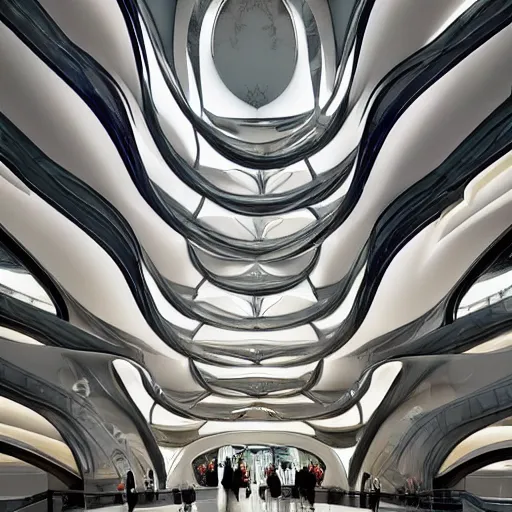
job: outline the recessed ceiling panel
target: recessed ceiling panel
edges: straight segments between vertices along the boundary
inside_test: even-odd
[[[213,35],[213,58],[218,72],[228,89],[239,98],[254,107],[259,108],[271,102],[281,95],[291,81],[295,69],[297,51],[294,24],[286,4],[287,0],[226,0],[219,12]]]

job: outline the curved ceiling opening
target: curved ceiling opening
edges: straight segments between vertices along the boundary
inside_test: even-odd
[[[293,21],[284,0],[227,0],[220,9],[212,37],[213,59],[219,75],[228,89],[240,99],[256,108],[269,104],[283,93],[293,77],[297,56],[297,45]]]

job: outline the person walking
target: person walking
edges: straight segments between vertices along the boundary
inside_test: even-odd
[[[370,509],[374,512],[378,512],[379,506],[381,489],[380,486],[380,481],[378,478],[374,478],[371,482],[369,500],[369,505]]]
[[[268,474],[266,482],[268,491],[268,496],[270,494],[268,512],[279,512],[279,499],[282,493],[282,485],[281,480],[278,475],[274,466],[273,465]]]
[[[240,481],[236,482],[236,476],[229,458],[226,458],[224,465],[223,478],[222,476],[221,484],[224,490],[225,496],[225,508],[226,512],[239,512],[239,497]]]
[[[131,470],[127,472],[126,481],[126,492],[128,507],[128,512],[133,512],[137,504],[138,500],[138,495],[136,491],[135,482],[134,476]]]
[[[311,511],[314,511],[315,500],[316,498],[316,493],[317,479],[315,473],[310,469],[307,474],[307,478],[305,475],[306,493],[306,498],[309,503]]]

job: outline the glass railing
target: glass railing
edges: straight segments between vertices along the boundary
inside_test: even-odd
[[[382,510],[389,512],[393,511],[448,512],[512,512],[512,499],[482,498],[467,492],[450,490],[415,494],[365,493],[346,491],[340,488],[323,488],[316,491],[316,503],[325,503],[333,507],[338,506],[351,507],[355,509],[373,509],[378,498]],[[0,499],[0,512],[56,512],[101,509],[120,506],[119,511],[125,511],[126,496],[123,492],[103,493],[84,493],[80,491],[48,491],[48,492],[25,498]],[[137,509],[156,508],[169,506],[182,505],[183,510],[190,509],[186,505],[196,501],[198,512],[201,512],[201,502],[211,501],[211,492],[207,496],[193,489],[177,489],[137,493]],[[301,499],[291,495],[283,495],[281,499]],[[260,494],[262,500],[269,498]],[[335,512],[335,508],[330,509]]]
[[[0,512],[57,512],[100,509],[122,506],[126,503],[126,492],[105,492],[85,493],[81,491],[49,491],[35,496],[26,498],[0,499]],[[137,508],[152,508],[196,502],[195,491],[191,489],[173,489],[175,490],[150,491],[136,493],[137,503]],[[124,506],[120,509],[124,511]],[[34,507],[35,503],[39,506]]]
[[[44,492],[29,497],[15,498],[10,498],[4,499],[0,496],[0,512],[14,512],[26,508],[30,508],[36,510],[35,504],[40,504],[43,509],[47,503],[48,499],[48,493]]]

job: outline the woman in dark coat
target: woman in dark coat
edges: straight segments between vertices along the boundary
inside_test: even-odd
[[[211,461],[210,462],[207,467],[206,480],[206,485],[209,487],[217,487],[219,483],[218,480],[218,475],[217,460],[215,459]]]
[[[360,486],[360,507],[365,509],[369,500],[369,489],[366,487],[369,487],[369,483],[371,482],[371,476],[368,472],[364,472],[362,476],[362,478]]]
[[[270,472],[270,473],[267,479],[267,486],[269,490],[271,498],[279,498],[281,495],[282,487],[280,479],[275,470]]]
[[[233,474],[234,472],[232,467],[231,462],[227,457],[224,464],[224,466],[223,477],[221,483],[222,487],[228,492],[232,488],[233,478]]]
[[[299,494],[301,499],[307,499],[307,484],[309,476],[309,471],[305,465],[298,473],[296,477],[296,485],[299,490]]]
[[[226,499],[226,511],[232,510],[235,499],[235,497],[237,502],[239,499],[238,492],[239,494],[239,488],[236,488],[234,471],[232,467],[230,459],[226,458],[224,465],[224,470],[222,479],[221,484],[225,491]]]
[[[128,507],[128,512],[132,512],[137,504],[138,500],[138,496],[136,491],[135,482],[134,476],[131,470],[127,472],[126,481],[126,491]]]
[[[315,502],[316,494],[316,488],[317,482],[316,475],[312,472],[308,471],[307,478],[305,475],[306,494],[306,498],[313,510]]]
[[[241,464],[239,462],[237,469],[234,470],[233,477],[232,490],[238,502],[240,499],[239,495],[240,491],[240,488],[246,488],[245,472],[243,469]]]

